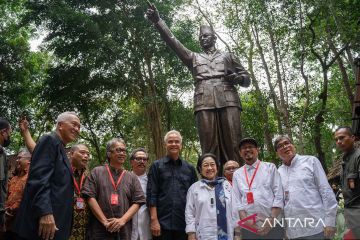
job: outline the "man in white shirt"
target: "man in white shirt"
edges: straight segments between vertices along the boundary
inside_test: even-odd
[[[150,231],[150,218],[149,211],[145,203],[140,208],[138,212],[133,216],[132,223],[132,231],[131,240],[148,240],[153,238]],[[130,158],[130,162],[132,169],[132,171],[138,178],[145,195],[146,197],[146,190],[148,179],[146,172],[147,167],[148,163],[148,155],[145,149],[141,148],[137,148],[131,153]]]
[[[240,155],[245,161],[245,165],[234,172],[233,179],[232,207],[234,211],[238,212],[241,220],[246,221],[244,225],[248,226],[241,229],[242,239],[283,239],[283,228],[279,225],[274,224],[274,219],[280,217],[281,211],[283,207],[283,190],[279,173],[273,163],[263,162],[258,159],[259,148],[255,139],[251,138],[243,138],[239,144],[239,151]],[[256,223],[244,220],[246,218],[251,218],[252,216],[256,218]],[[239,235],[239,231],[235,231],[235,236]]]
[[[279,167],[279,171],[284,189],[284,201],[285,199],[284,211],[287,227],[286,233],[289,239],[319,239],[332,238],[335,233],[335,223],[337,207],[337,202],[334,194],[327,180],[326,175],[319,160],[315,156],[301,155],[296,154],[296,149],[289,137],[285,136],[278,136],[274,142],[274,147],[283,164]]]

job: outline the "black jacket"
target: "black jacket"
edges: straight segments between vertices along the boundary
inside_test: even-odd
[[[55,234],[55,239],[64,240],[69,238],[71,233],[73,200],[73,188],[72,171],[70,163],[65,152],[64,146],[60,139],[56,133],[52,133],[47,135],[42,136],[35,148],[32,156],[29,174],[27,183],[25,187],[23,198],[14,225],[14,231],[21,237],[28,239],[40,239],[38,233],[39,217],[49,214],[53,214],[57,228],[59,229]]]

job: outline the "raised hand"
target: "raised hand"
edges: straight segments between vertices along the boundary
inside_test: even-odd
[[[151,3],[147,0],[148,6],[148,8],[145,14],[146,18],[150,21],[155,24],[156,23],[160,20],[159,12],[158,11],[154,4]]]

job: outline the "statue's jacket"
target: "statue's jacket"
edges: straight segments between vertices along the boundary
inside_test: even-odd
[[[241,108],[241,104],[237,90],[235,86],[237,84],[244,86],[250,86],[250,77],[234,54],[217,50],[211,54],[203,53],[196,53],[191,51],[182,45],[173,35],[162,19],[160,19],[155,25],[162,38],[175,52],[192,73],[195,82],[194,103],[194,111],[196,112],[201,110],[216,109],[235,106]],[[228,73],[235,73],[233,72],[241,73],[244,79],[240,82],[231,82],[226,80],[225,77]]]

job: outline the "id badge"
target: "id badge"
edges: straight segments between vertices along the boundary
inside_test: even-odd
[[[77,210],[81,210],[85,209],[85,202],[83,198],[76,198],[76,208]]]
[[[249,204],[253,204],[254,203],[254,199],[253,194],[252,192],[248,192],[247,194],[246,192],[247,202]]]
[[[289,200],[289,191],[285,191],[284,194],[284,198],[286,204]]]
[[[118,205],[118,201],[119,197],[118,199],[118,194],[114,193],[110,195],[112,196],[111,197],[110,201],[111,205]]]

